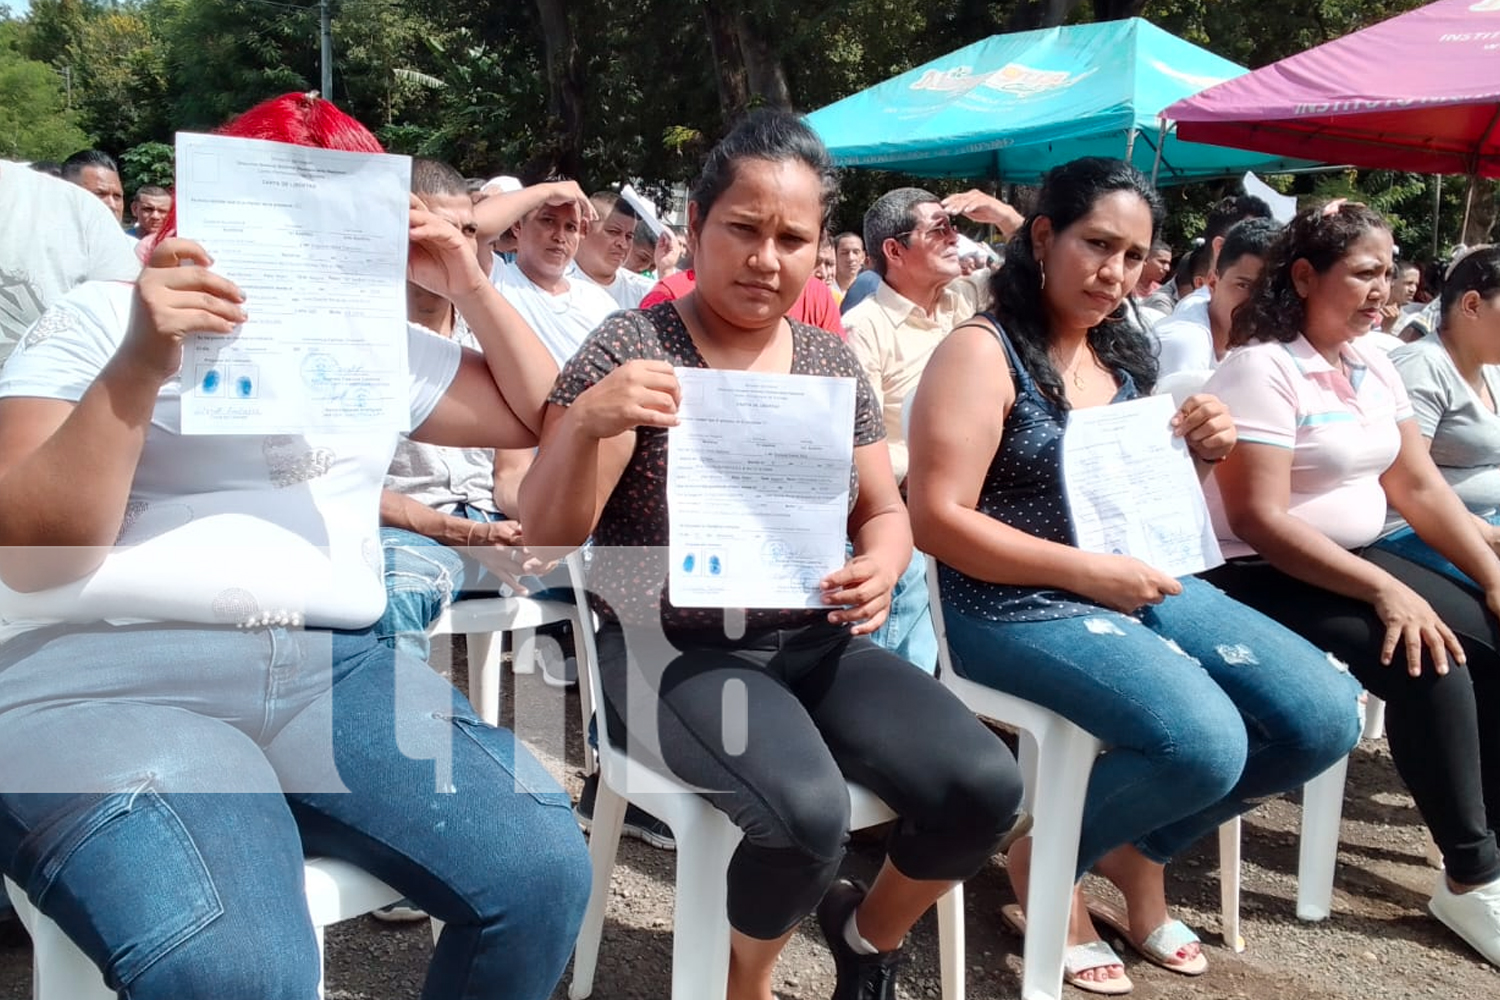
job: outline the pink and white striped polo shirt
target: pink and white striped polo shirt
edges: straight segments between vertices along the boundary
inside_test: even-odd
[[[1225,402],[1235,420],[1239,443],[1268,445],[1293,450],[1289,510],[1345,548],[1358,548],[1376,540],[1384,525],[1387,503],[1379,478],[1397,457],[1400,445],[1399,421],[1413,418],[1413,409],[1399,374],[1383,353],[1356,341],[1345,344],[1340,352],[1350,376],[1330,365],[1302,336],[1289,343],[1259,343],[1231,351],[1204,388]],[[1215,476],[1204,486],[1216,532],[1226,559],[1254,553],[1230,531]]]

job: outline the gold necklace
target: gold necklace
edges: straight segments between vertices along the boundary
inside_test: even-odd
[[[1080,374],[1083,361],[1081,358],[1069,372],[1059,364],[1056,355],[1052,355],[1054,366],[1058,368],[1060,372],[1067,375],[1076,389],[1082,390],[1086,388],[1086,383]],[[1087,356],[1091,358],[1092,354],[1091,349]]]

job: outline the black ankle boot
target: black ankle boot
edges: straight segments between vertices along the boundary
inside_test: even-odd
[[[866,890],[847,880],[839,880],[827,891],[817,910],[818,922],[833,955],[837,973],[836,986],[831,1000],[896,1000],[896,972],[903,959],[901,949],[871,954],[857,954],[847,943],[844,932],[851,915],[863,900]]]

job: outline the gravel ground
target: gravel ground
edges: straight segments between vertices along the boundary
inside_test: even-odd
[[[1410,799],[1401,788],[1383,742],[1364,744],[1351,758],[1332,919],[1316,924],[1299,922],[1294,915],[1298,806],[1291,800],[1270,801],[1246,817],[1242,869],[1242,928],[1249,950],[1236,956],[1219,940],[1217,850],[1210,837],[1171,867],[1169,893],[1179,916],[1203,936],[1211,970],[1198,980],[1176,976],[1123,952],[1140,1000],[1227,998],[1374,1000],[1439,997],[1451,1000],[1490,1000],[1500,996],[1500,975],[1424,911],[1436,872],[1425,864],[1423,832]],[[669,994],[674,855],[623,839],[616,869],[594,995],[601,1000],[664,1000]],[[328,1000],[407,1000],[418,997],[431,942],[427,924],[387,925],[363,918],[329,930]],[[999,906],[1014,900],[998,859],[966,886],[969,998],[1015,997],[1019,995],[1020,942],[998,919]],[[567,728],[529,741],[575,796],[581,784],[581,748],[575,692],[563,697],[532,676],[518,678],[513,693],[524,704],[523,718],[567,718]],[[833,967],[814,920],[809,918],[782,958],[777,991],[786,1000],[815,1000],[832,995]],[[910,957],[897,993],[905,1000],[939,996],[935,923],[930,916],[919,925],[906,949]],[[0,932],[0,1000],[27,1000],[31,955],[23,932]],[[847,874],[871,877],[880,863],[878,847],[855,844],[845,864]],[[566,998],[566,976],[552,1000]]]

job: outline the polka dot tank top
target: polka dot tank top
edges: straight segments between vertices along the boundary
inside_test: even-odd
[[[993,315],[985,314],[1007,355],[1017,396],[1003,425],[1002,439],[984,479],[976,510],[1008,525],[1048,541],[1074,546],[1076,542],[1062,481],[1061,447],[1068,414],[1043,395]],[[992,583],[975,579],[945,564],[939,564],[940,582],[945,609],[988,620],[1019,622],[1052,620],[1099,612],[1101,605],[1067,590]],[[1115,370],[1120,387],[1112,402],[1134,399],[1139,395],[1129,373]]]
[[[676,632],[725,634],[723,610],[673,607],[667,593],[669,529],[667,496],[668,430],[638,427],[634,452],[603,509],[593,535],[594,548],[587,575],[592,603],[603,619],[630,625],[651,625],[657,619],[669,634]],[[646,309],[614,313],[593,332],[562,370],[547,401],[565,407],[611,371],[633,359],[662,360],[676,367],[708,367],[672,302],[665,302]],[[886,437],[880,408],[856,358],[844,343],[826,331],[789,319],[793,340],[791,373],[851,378],[857,383],[853,446],[869,445]],[[750,610],[744,612],[747,632],[796,628],[826,621],[826,611],[816,609]],[[858,493],[858,477],[850,463],[850,504]]]

